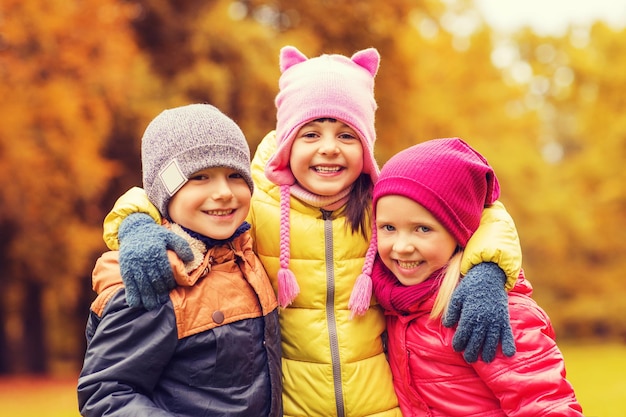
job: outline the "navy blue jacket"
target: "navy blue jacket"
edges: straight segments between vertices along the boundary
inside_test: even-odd
[[[175,255],[170,256],[178,287],[170,292],[170,301],[154,310],[129,307],[125,300],[125,294],[120,275],[117,252],[107,252],[98,260],[93,274],[94,288],[99,294],[92,305],[86,329],[88,346],[78,384],[79,409],[83,416],[282,416],[281,387],[280,338],[277,304],[274,291],[260,262],[252,250],[252,240],[247,232],[228,245],[211,248],[190,273]]]

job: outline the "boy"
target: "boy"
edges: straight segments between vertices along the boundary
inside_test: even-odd
[[[162,218],[162,225],[189,243],[192,251],[182,260],[173,252],[168,253],[177,287],[169,292],[169,299],[157,309],[131,308],[127,303],[119,269],[131,269],[140,265],[129,258],[120,266],[117,251],[105,253],[97,262],[93,274],[93,284],[98,296],[92,305],[86,329],[87,349],[78,384],[79,409],[83,416],[119,415],[180,416],[278,416],[282,415],[280,363],[280,337],[276,297],[264,269],[253,250],[247,221],[253,187],[250,169],[250,151],[244,135],[236,124],[214,107],[206,104],[194,104],[164,111],[149,124],[142,138],[143,187]]]

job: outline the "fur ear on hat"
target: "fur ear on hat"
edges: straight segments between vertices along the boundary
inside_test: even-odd
[[[379,67],[380,61],[380,55],[375,48],[370,48],[363,50],[359,51],[352,55],[351,60],[360,66],[366,69],[374,78],[376,75]]]
[[[368,48],[357,52],[352,55],[351,59],[353,62],[367,70],[373,77],[375,77],[379,68],[380,62],[380,55],[375,48]],[[296,48],[293,46],[286,46],[280,49],[279,65],[281,73],[293,66],[308,60],[309,58]]]
[[[301,52],[296,48],[292,46],[286,46],[280,49],[279,65],[281,73],[294,65],[298,64],[309,59]]]

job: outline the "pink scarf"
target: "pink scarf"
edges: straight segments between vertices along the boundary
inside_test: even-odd
[[[350,193],[352,189],[352,185],[351,185],[337,194],[332,196],[323,196],[310,192],[297,184],[293,184],[290,188],[291,195],[314,207],[322,208],[331,211],[335,210],[343,206],[348,201]]]
[[[374,294],[380,304],[385,310],[394,311],[400,314],[407,314],[417,311],[420,304],[431,296],[439,288],[440,280],[443,276],[445,272],[444,268],[434,272],[428,279],[419,284],[411,286],[403,286],[383,263],[381,259],[377,256],[373,266],[372,277],[372,282]]]

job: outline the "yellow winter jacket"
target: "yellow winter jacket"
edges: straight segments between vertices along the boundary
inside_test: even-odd
[[[385,321],[382,310],[374,301],[365,316],[350,319],[349,299],[355,281],[361,271],[369,242],[359,234],[353,234],[345,226],[346,217],[341,209],[333,213],[332,220],[325,221],[320,210],[292,197],[290,215],[290,268],[296,276],[301,291],[293,303],[280,312],[282,351],[284,416],[401,416],[393,387],[391,372],[383,349],[382,334],[385,328]],[[279,266],[279,189],[264,176],[264,166],[276,148],[274,132],[270,132],[259,145],[252,163],[252,174],[255,187],[248,221],[253,225],[251,230],[257,252],[276,291]],[[521,268],[521,252],[514,223],[502,205],[498,203],[484,212],[480,227],[468,244],[463,262],[464,271],[483,261],[496,262],[508,274],[507,289],[512,288]],[[145,212],[160,222],[157,210],[150,206],[142,189],[133,189],[120,198],[105,221],[105,240],[112,249],[118,248],[117,230],[124,217],[133,212]],[[332,251],[325,251],[328,243],[332,241]]]

